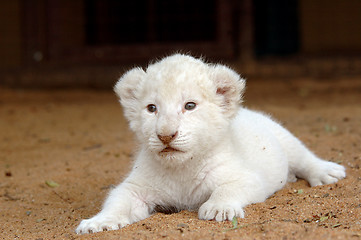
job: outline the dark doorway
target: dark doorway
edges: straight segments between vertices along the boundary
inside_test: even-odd
[[[191,0],[178,0],[170,1],[162,0],[158,1],[140,0],[129,1],[109,0],[88,0],[84,1],[86,14],[86,38],[87,44],[96,46],[126,44],[159,42],[163,42],[167,43],[176,42],[214,41],[217,33],[216,18],[217,12],[215,0],[201,0],[197,1]]]
[[[299,27],[298,4],[298,0],[254,0],[255,46],[255,53],[258,57],[271,55],[278,56],[288,55],[298,53],[299,49]]]

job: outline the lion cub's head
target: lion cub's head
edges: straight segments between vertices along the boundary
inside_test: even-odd
[[[245,80],[232,70],[222,65],[211,65],[187,55],[176,54],[165,58],[151,65],[145,70],[138,68],[134,68],[123,75],[115,86],[115,91],[120,98],[124,113],[143,148],[162,162],[175,161],[183,162],[211,152],[219,141],[226,137],[230,121],[235,115],[242,100],[242,95],[245,85]]]

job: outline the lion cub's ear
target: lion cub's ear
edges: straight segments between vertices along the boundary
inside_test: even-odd
[[[232,117],[236,114],[242,101],[242,97],[245,87],[245,79],[241,78],[240,75],[231,69],[223,65],[216,65],[211,67],[211,77],[215,84],[216,88],[216,94],[222,97],[221,108],[223,108],[224,112],[227,116]]]
[[[118,81],[114,87],[114,90],[120,99],[120,103],[121,103],[124,109],[124,113],[128,120],[131,121],[134,119],[137,113],[137,108],[138,104],[137,103],[139,96],[140,84],[145,77],[146,73],[140,68],[135,68],[130,70],[123,75]]]

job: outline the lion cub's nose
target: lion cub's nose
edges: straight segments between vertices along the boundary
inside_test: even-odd
[[[173,141],[176,137],[178,133],[178,132],[173,133],[175,134],[169,135],[164,136],[162,135],[157,134],[159,135],[157,135],[158,137],[162,142],[162,143],[166,145]]]

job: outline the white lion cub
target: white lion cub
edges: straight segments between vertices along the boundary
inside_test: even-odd
[[[175,54],[151,65],[145,70],[138,68],[132,69],[122,76],[114,88],[118,95],[131,128],[135,133],[140,145],[133,168],[128,177],[110,193],[101,211],[93,217],[82,221],[76,230],[79,234],[118,229],[146,218],[156,211],[198,210],[199,219],[222,221],[244,216],[243,208],[249,204],[263,201],[285,185],[287,181],[296,181],[296,177],[305,179],[313,186],[334,183],[345,177],[345,168],[340,165],[320,159],[307,149],[300,141],[284,128],[263,114],[246,109],[240,106],[246,82],[234,71],[223,65],[211,65],[187,55]]]

